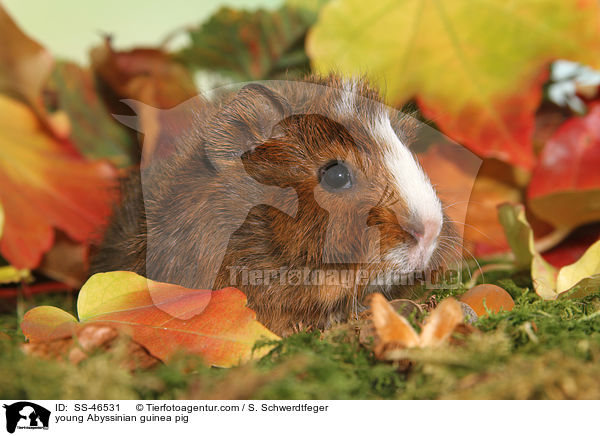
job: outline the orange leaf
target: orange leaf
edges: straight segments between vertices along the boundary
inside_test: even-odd
[[[164,109],[171,108],[197,95],[196,89],[191,75],[183,66],[174,61],[169,54],[159,49],[147,48],[142,48],[121,52],[114,51],[109,37],[102,46],[94,48],[91,53],[92,68],[97,75],[114,90],[119,97],[138,100],[145,104]]]
[[[167,362],[174,354],[181,351],[200,355],[208,365],[227,367],[246,361],[251,357],[254,344],[259,338],[274,339],[278,337],[256,321],[256,314],[246,307],[246,298],[242,292],[233,288],[227,288],[216,291],[187,289],[176,285],[151,281],[134,273],[122,271],[93,275],[83,287],[78,298],[78,312],[81,324],[98,323],[111,326],[130,335],[133,340],[143,346],[154,356]],[[35,308],[26,314],[22,327],[25,336],[32,342],[46,341],[49,336],[44,334],[52,324],[45,315],[47,309]],[[56,324],[62,325],[67,316],[54,316],[50,321],[57,320]]]
[[[53,228],[61,229],[74,241],[87,241],[103,223],[110,210],[112,191],[117,172],[106,162],[87,162],[49,135],[29,108],[20,102],[0,95],[0,202],[4,205],[5,223],[3,236],[0,242],[0,253],[17,268],[33,268],[39,264],[42,255],[53,245]]]

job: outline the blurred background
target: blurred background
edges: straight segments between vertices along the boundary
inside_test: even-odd
[[[50,2],[39,2],[12,0],[4,0],[5,7],[23,29],[38,41],[43,41],[45,46],[58,57],[84,64],[89,62],[89,48],[97,44],[100,37],[105,34],[115,34],[115,48],[124,49],[140,46],[157,46],[174,30],[194,25],[208,18],[222,6],[252,10],[262,7],[272,9],[280,6],[284,0],[253,0],[203,1],[192,2],[183,0],[174,0],[167,2],[151,2],[140,0],[133,0],[125,2],[114,0],[99,2],[80,2],[72,0],[58,0]],[[185,42],[180,39],[173,44]]]

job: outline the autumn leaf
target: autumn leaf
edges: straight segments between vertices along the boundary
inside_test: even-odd
[[[51,306],[39,306],[28,311],[24,316],[21,327],[26,337],[31,342],[45,342],[70,337],[75,333],[78,327],[78,321],[74,316],[59,308]]]
[[[196,89],[191,74],[180,64],[173,60],[172,56],[163,50],[154,48],[139,48],[128,51],[115,51],[112,46],[110,38],[106,38],[102,45],[91,50],[91,63],[93,72],[107,85],[111,88],[118,97],[125,99],[133,99],[148,105],[163,109],[169,109],[197,95]]]
[[[305,72],[309,70],[309,62],[304,50],[304,40],[307,30],[316,20],[316,12],[326,0],[314,0],[310,2],[297,1],[284,3],[279,9],[273,11],[261,9],[254,11],[241,11],[225,7],[216,12],[210,19],[197,28],[189,30],[191,43],[178,54],[178,58],[192,68],[219,72],[236,80],[254,80],[280,77],[290,70],[298,70]]]
[[[586,295],[586,293],[600,291],[600,241],[598,241],[590,247],[579,260],[572,264],[559,269],[556,279],[556,286],[558,295],[571,290],[576,290],[568,295],[571,297],[581,297]]]
[[[22,348],[25,353],[52,360],[66,360],[76,365],[87,358],[93,353],[114,353],[118,359],[118,364],[133,370],[144,368],[149,368],[157,364],[159,360],[149,354],[147,350],[127,336],[111,326],[97,324],[79,324],[73,316],[60,309],[49,306],[42,306],[34,309],[27,313],[28,319],[26,325],[29,330],[30,337],[38,339],[24,344]],[[126,346],[119,349],[119,345]]]
[[[52,246],[54,238],[53,227],[62,230],[72,239],[80,242],[89,240],[92,235],[104,222],[109,212],[116,173],[112,166],[105,162],[88,162],[73,153],[71,148],[58,141],[45,130],[31,109],[19,101],[0,95],[0,201],[3,205],[5,213],[4,233],[0,242],[0,254],[18,269],[33,268],[38,265],[43,254]]]
[[[565,122],[548,141],[543,149],[538,162],[533,172],[531,181],[528,188],[528,205],[535,214],[558,228],[574,228],[582,224],[600,220],[600,102],[590,104],[588,114],[582,117],[573,117]]]
[[[445,207],[444,211],[463,239],[465,250],[475,256],[484,256],[508,251],[508,245],[504,237],[503,228],[498,219],[497,206],[506,202],[518,202],[522,200],[521,190],[518,185],[516,172],[511,167],[496,160],[490,159],[481,160],[462,147],[436,144],[425,151],[417,154],[420,163],[428,175]]]
[[[396,312],[383,295],[376,293],[371,298],[370,303],[371,317],[376,334],[375,355],[382,360],[399,360],[403,359],[402,349],[418,347],[422,348],[439,346],[447,341],[457,328],[463,323],[464,315],[460,304],[454,298],[445,298],[427,318],[420,334],[416,332],[407,320]]]
[[[547,262],[536,249],[533,238],[533,232],[525,216],[525,210],[523,205],[504,204],[499,209],[500,220],[505,228],[507,239],[515,255],[517,266],[530,268],[534,289],[538,295],[547,300],[553,300],[560,296],[565,297],[580,297],[600,291],[600,240],[593,244],[584,254],[581,258],[574,263],[558,269]]]
[[[600,223],[596,223],[580,227],[569,234],[567,239],[543,253],[544,258],[555,267],[561,267],[573,263],[582,256],[585,252],[592,244],[600,239]]]
[[[182,351],[200,355],[208,365],[230,367],[267,351],[263,348],[253,354],[253,347],[257,339],[279,339],[276,335],[257,322],[255,313],[246,307],[246,299],[242,292],[231,287],[215,291],[187,289],[176,285],[151,281],[131,272],[112,272],[93,275],[80,290],[77,307],[80,325],[99,324],[112,326],[130,335],[133,340],[143,346],[154,356],[166,362],[176,353]],[[54,308],[46,306],[33,309],[26,314],[21,327],[29,342],[46,341],[70,334],[76,320]]]
[[[120,121],[131,120],[123,123],[144,133],[144,156],[151,156],[158,149],[161,140],[172,143],[171,139],[166,140],[162,138],[164,125],[179,120],[163,120],[160,116],[170,112],[159,109],[171,109],[197,96],[197,91],[191,73],[181,64],[174,60],[173,56],[161,49],[153,48],[139,48],[128,51],[114,51],[110,38],[106,38],[102,45],[91,50],[92,69],[95,75],[105,87],[112,92],[105,92],[111,110]],[[132,108],[137,116],[123,115],[123,111],[130,113]]]
[[[504,236],[503,229],[498,219],[497,205],[507,202],[517,202],[522,200],[522,195],[518,187],[505,181],[488,176],[483,172],[475,181],[471,195],[466,216],[465,239],[473,248],[473,256],[484,256],[508,251],[508,245]]]
[[[110,111],[97,92],[95,78],[89,69],[82,68],[72,63],[58,62],[52,72],[44,89],[46,100],[50,102],[52,110],[64,113],[68,118],[69,122],[68,135],[79,152],[89,159],[94,160],[105,158],[119,168],[126,167],[138,161],[138,145],[133,135],[110,115]]]
[[[29,104],[38,114],[43,112],[41,97],[41,92],[54,63],[52,56],[46,49],[23,33],[0,4],[0,93],[6,94],[19,99]]]
[[[593,66],[600,66],[600,31],[597,19],[600,10],[596,0],[583,0],[578,2],[525,0],[520,2],[474,2],[467,0],[438,0],[434,1],[406,0],[374,6],[365,13],[364,2],[357,0],[342,0],[325,5],[307,40],[307,51],[316,71],[322,73],[334,70],[351,75],[365,73],[382,86],[392,104],[399,105],[415,97],[424,115],[434,121],[446,134],[483,157],[493,157],[530,170],[535,162],[531,141],[534,124],[534,114],[542,95],[542,88],[550,62],[559,58],[569,59]]]

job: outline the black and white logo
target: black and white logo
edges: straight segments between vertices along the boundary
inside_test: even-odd
[[[48,429],[51,412],[45,408],[34,403],[25,401],[21,401],[8,405],[4,405],[6,416],[6,430],[10,433],[14,433],[16,429]]]

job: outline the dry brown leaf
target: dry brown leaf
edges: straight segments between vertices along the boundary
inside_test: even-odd
[[[459,302],[452,298],[445,299],[431,312],[424,325],[420,336],[405,318],[397,313],[383,295],[376,293],[371,298],[371,317],[375,331],[375,346],[374,351],[377,358],[383,360],[399,360],[399,355],[393,352],[407,348],[422,348],[439,346],[450,341],[452,334],[456,332],[466,335],[474,331],[474,328],[463,323],[464,317],[463,311]]]
[[[377,337],[377,341],[375,349],[375,354],[380,359],[388,348],[392,347],[397,348],[410,348],[419,345],[419,336],[406,319],[398,314],[388,302],[383,295],[376,293],[371,298],[371,314]]]
[[[452,298],[447,298],[441,302],[435,310],[431,313],[423,327],[420,337],[420,346],[437,346],[446,341],[455,330],[459,324],[463,322],[464,317],[462,308],[459,302]]]

